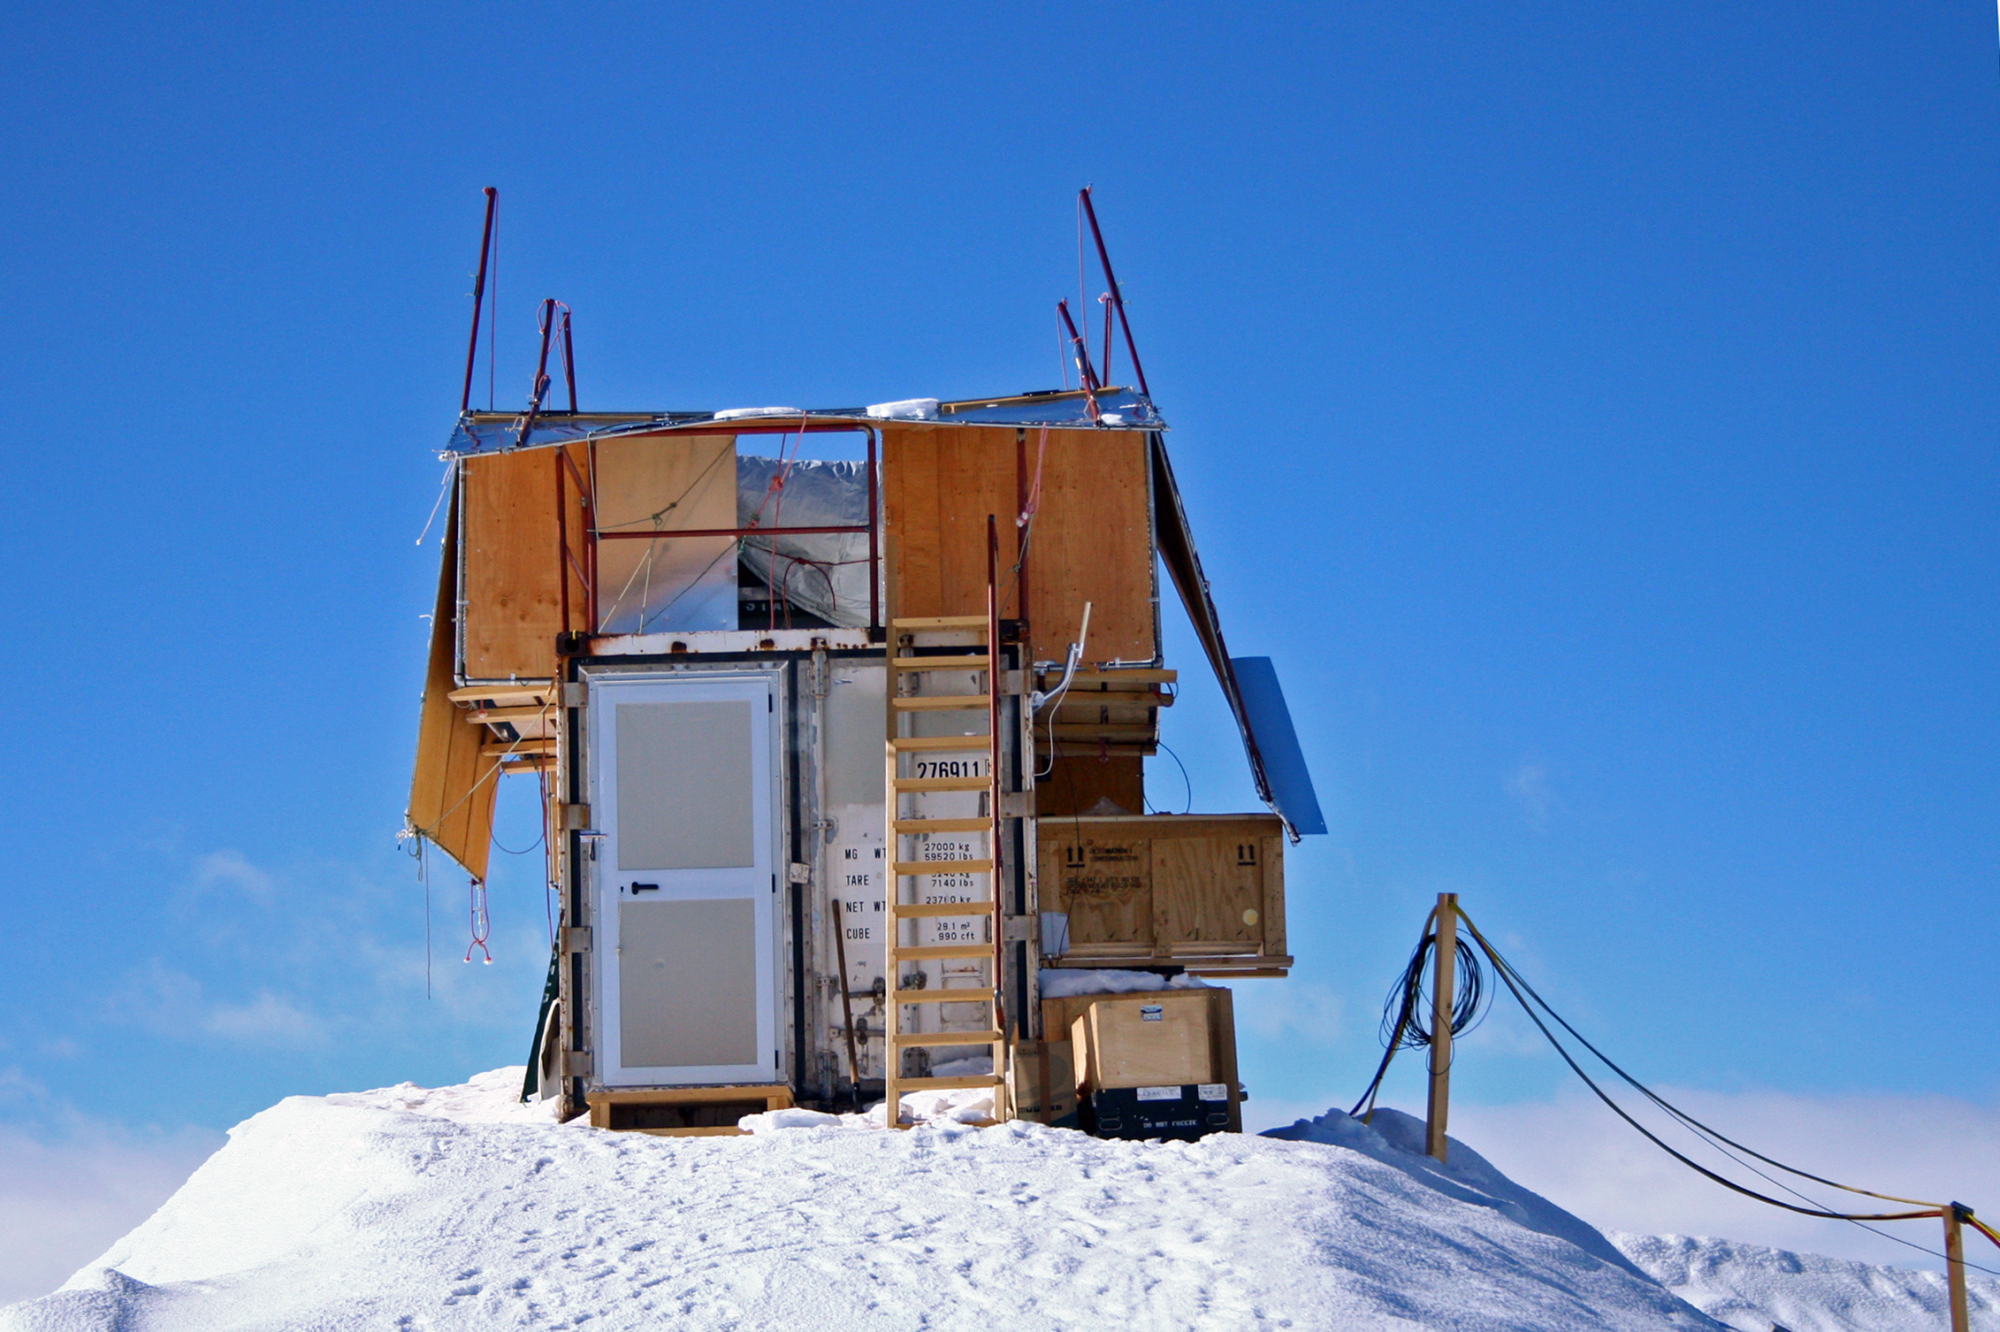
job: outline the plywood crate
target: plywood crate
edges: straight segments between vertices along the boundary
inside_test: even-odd
[[[1282,823],[1273,814],[1044,817],[1037,825],[1041,893],[1045,908],[1068,914],[1069,950],[1048,964],[1067,967],[1182,967],[1197,974],[1284,975],[1293,960],[1286,950]]]
[[[1241,1111],[1231,992],[1221,986],[1108,995],[1086,995],[1043,1000],[1044,1029],[1049,1035],[1066,1029],[1071,1035],[1079,1098],[1101,1087],[1159,1086],[1222,1083],[1227,1089],[1230,1131],[1241,1131]],[[1159,1021],[1146,1021],[1145,1011],[1150,1006],[1160,1009]]]
[[[1067,1040],[1021,1041],[1014,1045],[1008,1066],[1008,1082],[1013,1115],[1017,1118],[1045,1124],[1074,1127],[1078,1109],[1071,1042]]]

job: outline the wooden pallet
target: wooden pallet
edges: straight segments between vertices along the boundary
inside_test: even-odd
[[[655,1117],[644,1114],[646,1108],[680,1108],[682,1116],[697,1117],[701,1108],[741,1105],[745,1114],[789,1108],[794,1104],[791,1088],[785,1084],[613,1090],[585,1094],[592,1127],[645,1133],[657,1136],[742,1136],[744,1131],[732,1124],[661,1127],[633,1124],[631,1120]]]

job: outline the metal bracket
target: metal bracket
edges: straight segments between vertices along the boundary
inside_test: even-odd
[[[589,953],[592,948],[592,928],[588,926],[568,926],[562,928],[561,935],[562,949],[565,954]]]
[[[591,826],[591,808],[588,804],[576,803],[563,804],[562,826],[565,830],[574,831],[588,830]]]
[[[562,689],[562,705],[567,708],[580,708],[587,705],[588,695],[587,683],[580,681],[563,682]]]
[[[591,1051],[565,1050],[563,1054],[564,1076],[587,1078],[594,1076],[594,1059]]]
[[[1032,791],[1021,792],[1002,792],[1000,816],[1004,818],[1029,818],[1035,815],[1035,797]]]
[[[1004,941],[1008,943],[1030,942],[1037,924],[1037,917],[1033,915],[1008,915],[1004,922]]]
[[[809,884],[811,880],[811,865],[794,862],[788,866],[787,881],[792,884]]]

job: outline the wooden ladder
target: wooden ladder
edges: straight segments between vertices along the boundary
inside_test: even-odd
[[[901,1095],[913,1091],[993,1087],[995,1119],[1002,1117],[1007,1045],[1002,985],[1003,915],[1001,908],[1000,659],[994,562],[991,551],[985,615],[891,618],[887,722],[888,846],[891,850],[887,897],[886,974],[891,993],[886,1009],[885,1118],[889,1127],[899,1127]],[[950,1077],[903,1077],[903,1051],[913,1047],[949,1047],[970,1050],[981,1045],[992,1050],[991,1074]],[[955,1032],[902,1032],[902,1006],[984,1002],[992,1018],[986,1030]],[[984,959],[989,984],[976,988],[903,988],[905,962]],[[904,839],[949,832],[985,833],[985,857],[946,860],[904,859]],[[977,817],[927,817],[902,805],[931,793],[984,791],[987,809]],[[951,736],[905,735],[905,720],[919,713],[984,714],[985,733]],[[987,941],[924,945],[904,942],[905,923],[916,936],[923,920],[986,922]],[[901,683],[938,671],[984,672],[984,693],[942,695],[904,694]],[[984,776],[906,776],[903,760],[910,755],[984,755]],[[925,881],[940,874],[985,875],[988,897],[983,901],[925,901]],[[981,636],[973,654],[920,650],[910,640],[923,631],[971,631]]]

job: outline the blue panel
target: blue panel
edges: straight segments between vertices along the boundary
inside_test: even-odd
[[[1230,660],[1275,806],[1280,814],[1298,834],[1325,834],[1327,830],[1299,742],[1271,660],[1266,657],[1238,657]]]

